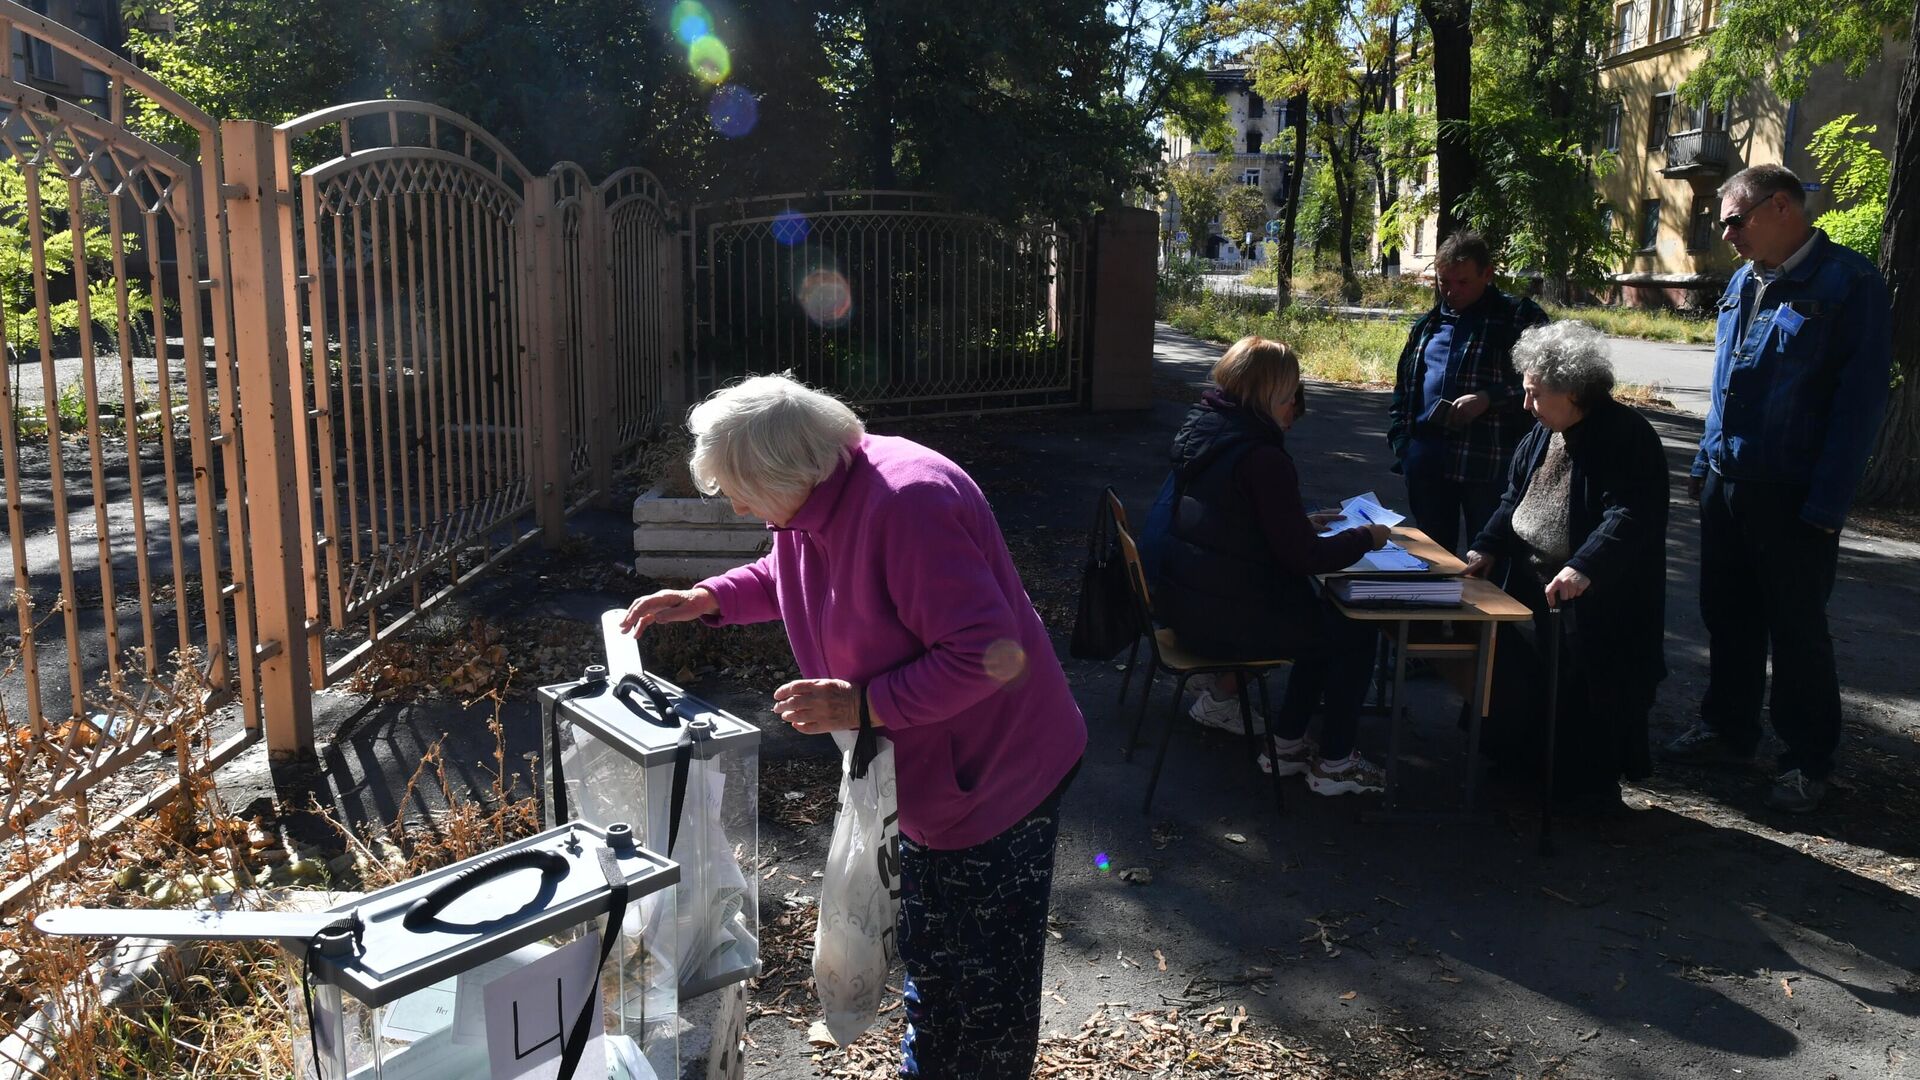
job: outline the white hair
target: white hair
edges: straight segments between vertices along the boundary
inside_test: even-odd
[[[764,506],[797,503],[831,473],[865,434],[864,424],[847,405],[823,391],[809,388],[787,374],[751,377],[716,392],[692,409],[687,423],[695,442],[688,464],[695,486],[710,496],[724,491],[746,502]]]
[[[1587,407],[1610,396],[1616,382],[1605,336],[1591,325],[1575,320],[1564,320],[1533,327],[1524,331],[1513,348],[1512,357],[1515,370],[1524,375],[1531,374],[1539,384],[1550,390],[1570,394],[1578,405]]]

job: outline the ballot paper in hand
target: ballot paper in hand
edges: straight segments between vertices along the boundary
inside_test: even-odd
[[[1374,524],[1393,527],[1405,520],[1404,516],[1384,507],[1374,492],[1369,491],[1344,500],[1341,506],[1341,516],[1325,526],[1319,535],[1328,536],[1348,529],[1361,528]]]

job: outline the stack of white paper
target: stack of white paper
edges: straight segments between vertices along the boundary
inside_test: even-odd
[[[1463,592],[1462,579],[1455,577],[1421,576],[1383,579],[1369,578],[1351,578],[1338,580],[1333,586],[1340,600],[1351,604],[1388,603],[1445,606],[1460,604]]]

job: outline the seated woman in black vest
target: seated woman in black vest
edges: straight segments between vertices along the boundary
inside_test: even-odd
[[[1214,384],[1187,418],[1174,441],[1171,454],[1177,491],[1154,596],[1157,614],[1191,650],[1222,659],[1294,659],[1282,706],[1270,723],[1273,765],[1283,775],[1306,774],[1310,789],[1321,794],[1377,792],[1385,786],[1381,769],[1354,751],[1357,724],[1375,653],[1376,631],[1345,619],[1316,596],[1309,577],[1341,569],[1387,541],[1387,528],[1376,525],[1319,537],[1321,525],[1335,515],[1308,515],[1303,506],[1297,469],[1285,446],[1285,431],[1306,409],[1298,359],[1290,346],[1250,335],[1233,345],[1211,371]],[[1193,713],[1202,723],[1230,717],[1233,729],[1239,728],[1238,687],[1228,676],[1201,693]],[[1324,706],[1320,746],[1316,749],[1305,737],[1315,706]]]
[[[1645,417],[1610,397],[1615,380],[1602,333],[1571,320],[1527,330],[1514,348],[1514,364],[1523,377],[1526,406],[1540,421],[1516,448],[1508,491],[1467,555],[1467,574],[1485,577],[1504,562],[1503,589],[1535,610],[1537,631],[1532,641],[1505,624],[1497,649],[1493,707],[1485,733],[1494,757],[1532,776],[1541,757],[1544,653],[1539,650],[1550,608],[1564,608],[1554,796],[1568,809],[1619,808],[1619,778],[1639,779],[1649,774],[1648,717],[1657,686],[1666,673],[1663,646],[1670,471],[1660,437]]]

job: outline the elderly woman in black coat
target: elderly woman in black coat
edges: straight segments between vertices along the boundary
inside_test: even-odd
[[[1534,769],[1544,735],[1543,652],[1548,608],[1561,608],[1563,645],[1555,797],[1570,808],[1601,809],[1619,805],[1619,778],[1640,779],[1650,772],[1648,718],[1658,682],[1667,674],[1664,658],[1665,547],[1670,483],[1662,441],[1646,419],[1610,396],[1615,382],[1604,336],[1584,323],[1567,321],[1529,329],[1520,338],[1512,357],[1523,379],[1526,406],[1539,422],[1517,447],[1506,493],[1467,556],[1467,574],[1481,577],[1502,569],[1504,589],[1537,612],[1532,640],[1516,631],[1500,647],[1489,750],[1524,773]]]

